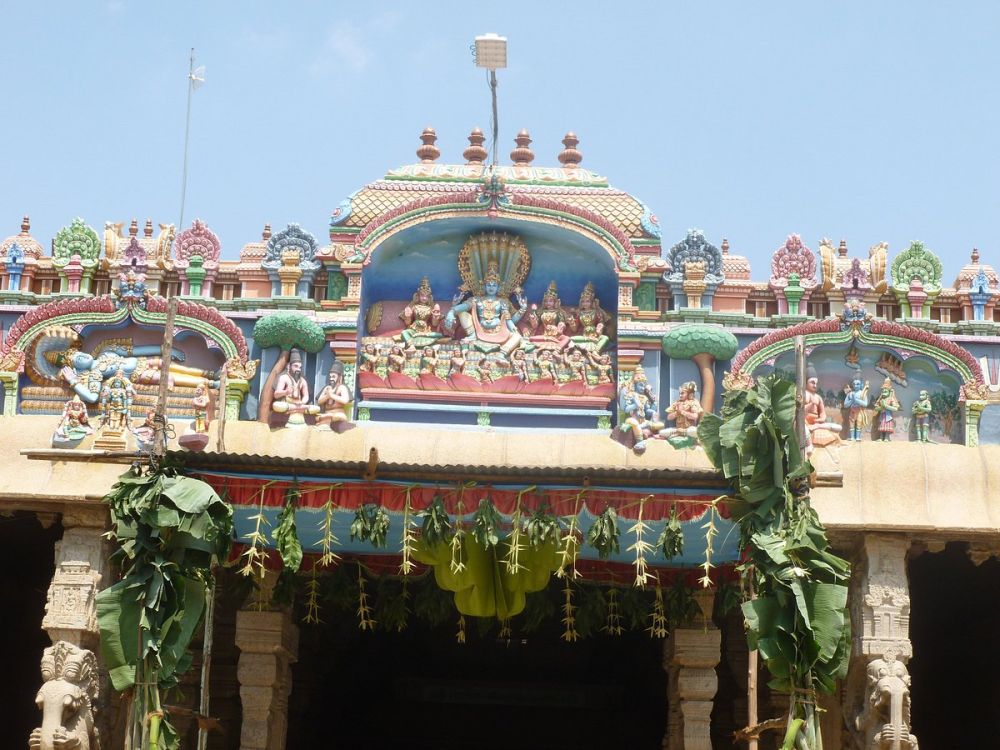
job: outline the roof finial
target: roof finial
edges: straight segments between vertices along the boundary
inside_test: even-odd
[[[153,235],[153,225],[151,219],[147,218],[144,227],[144,238],[151,238]]]
[[[422,132],[420,136],[422,144],[417,150],[416,154],[422,163],[433,163],[440,155],[440,151],[435,145],[437,138],[436,132],[433,127],[428,126]]]
[[[470,133],[468,137],[469,145],[463,152],[463,156],[469,165],[483,165],[488,155],[488,151],[482,146],[486,139],[480,127],[475,127]]]
[[[847,257],[848,253],[847,243],[845,239],[841,239],[838,250],[838,255],[841,257]]]
[[[583,157],[582,153],[575,147],[580,143],[574,132],[568,131],[562,141],[565,148],[558,155],[558,160],[565,168],[573,168],[580,164]]]
[[[980,260],[979,252],[977,248],[973,247],[971,255],[971,262],[974,264],[978,264]]]
[[[266,242],[270,239],[271,235],[271,225],[267,222],[264,226],[262,233],[262,241]]]
[[[723,255],[728,255],[729,253],[730,246],[729,242],[727,238],[723,238],[721,245],[721,250]]]
[[[534,158],[534,153],[529,147],[532,140],[527,129],[522,129],[515,138],[516,148],[509,154],[515,166],[525,166],[530,165]]]
[[[137,220],[134,217],[131,221],[129,228],[129,236],[132,237],[137,236],[138,230]]]
[[[21,234],[29,234],[30,226],[30,220],[28,215],[25,215],[22,220],[21,225]]]

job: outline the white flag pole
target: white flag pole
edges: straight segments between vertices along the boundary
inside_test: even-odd
[[[194,67],[195,60],[194,47],[190,52],[186,119],[182,176],[182,185],[180,207],[180,214],[177,228],[179,232],[183,227],[183,223],[186,193],[188,161],[190,124],[191,114],[192,93],[205,82],[205,66]]]

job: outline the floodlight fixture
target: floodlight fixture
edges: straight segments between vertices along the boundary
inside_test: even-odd
[[[507,67],[507,38],[493,33],[489,33],[475,37],[475,66],[493,71]]]

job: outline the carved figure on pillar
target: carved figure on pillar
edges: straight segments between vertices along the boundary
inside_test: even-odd
[[[288,366],[279,377],[274,389],[274,395],[271,408],[273,412],[288,415],[287,425],[305,425],[305,414],[314,415],[319,413],[319,407],[309,404],[310,393],[308,384],[302,373],[302,352],[297,349],[291,349]]]
[[[95,721],[95,706],[99,691],[97,661],[94,653],[64,641],[59,641],[44,651],[41,663],[41,671],[44,682],[36,697],[36,702],[42,712],[42,725],[30,733],[28,744],[29,750],[100,750],[100,743]]]
[[[346,409],[352,398],[349,390],[343,381],[344,369],[344,364],[336,359],[332,364],[328,375],[327,384],[321,391],[317,399],[317,404],[321,411],[316,420],[317,425],[328,424],[331,430],[338,432],[343,432],[355,426],[350,422]]]
[[[856,720],[857,729],[865,733],[865,750],[918,750],[918,739],[910,732],[911,724],[910,678],[905,664],[897,659],[896,651],[889,649],[884,656],[869,663],[867,669],[867,684],[868,698],[862,713]]]

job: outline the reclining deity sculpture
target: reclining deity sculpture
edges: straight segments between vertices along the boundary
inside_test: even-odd
[[[302,355],[300,350],[292,349],[289,356],[289,363],[275,384],[271,409],[275,413],[288,415],[287,425],[300,426],[305,424],[305,415],[315,415],[319,413],[320,407],[309,403],[310,397],[308,384],[302,372]]]

